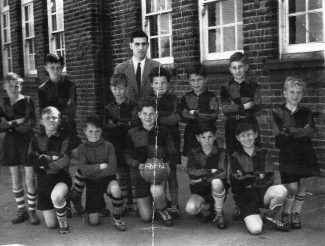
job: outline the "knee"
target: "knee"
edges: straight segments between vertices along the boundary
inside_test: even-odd
[[[145,223],[151,222],[152,221],[152,217],[151,213],[144,213],[146,214],[142,213],[140,216],[141,221]]]
[[[113,197],[120,197],[121,195],[121,190],[119,185],[117,184],[115,184],[111,186],[110,190]]]
[[[51,195],[51,199],[54,205],[55,204],[60,204],[64,202],[65,200],[65,195],[62,193],[56,191],[52,191]]]
[[[281,198],[286,198],[288,194],[288,191],[285,186],[281,185],[277,188],[276,192],[278,197]]]
[[[218,179],[213,179],[211,183],[212,192],[213,191],[219,193],[223,192],[224,190],[224,186],[222,180]]]
[[[153,184],[150,188],[151,193],[154,198],[159,198],[163,196],[164,194],[164,186],[162,185],[157,185],[153,186]]]
[[[289,196],[292,196],[296,194],[297,192],[298,194],[298,184],[289,184],[287,187],[287,191]]]
[[[94,226],[96,226],[100,224],[99,217],[99,215],[97,214],[89,214],[88,221],[89,225]]]
[[[51,222],[46,222],[46,224],[47,228],[52,229],[56,229],[57,227],[57,222],[55,221]]]
[[[248,228],[249,232],[254,235],[257,235],[262,233],[262,226],[253,226],[255,227]]]
[[[189,215],[193,215],[197,214],[199,209],[194,203],[190,202],[189,201],[186,205],[185,209],[186,211]]]

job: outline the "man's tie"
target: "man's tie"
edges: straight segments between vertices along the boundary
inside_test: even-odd
[[[136,80],[139,91],[140,91],[141,87],[141,63],[138,63],[138,66],[136,72]]]

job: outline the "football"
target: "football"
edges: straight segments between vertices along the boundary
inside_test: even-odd
[[[163,161],[162,159],[154,158],[149,158],[151,159],[147,159],[142,172],[142,177],[148,182],[152,184],[160,184],[168,178],[170,170],[168,164],[164,162]]]

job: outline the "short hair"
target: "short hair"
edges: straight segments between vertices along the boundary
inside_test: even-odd
[[[229,64],[230,66],[232,62],[242,62],[246,64],[249,64],[249,60],[247,55],[241,52],[236,52],[230,56],[229,60]]]
[[[207,73],[206,68],[202,65],[197,65],[193,67],[192,67],[187,70],[187,77],[190,78],[190,75],[194,75],[192,74],[203,76],[205,79],[207,75]]]
[[[103,120],[98,116],[90,116],[86,118],[84,122],[83,127],[85,130],[87,127],[87,125],[93,125],[97,128],[103,129]]]
[[[216,133],[216,129],[217,129],[214,122],[210,121],[199,121],[196,123],[196,127],[195,134],[198,135],[202,134],[206,132],[212,132],[214,136]]]
[[[257,124],[251,121],[246,119],[247,120],[242,120],[238,122],[236,126],[235,133],[237,135],[242,134],[240,133],[248,131],[253,130],[254,132],[258,132]]]
[[[9,72],[5,77],[4,80],[4,84],[6,84],[10,82],[11,81],[18,81],[19,83],[23,83],[24,81],[19,75],[13,72]]]
[[[148,99],[142,101],[138,104],[137,111],[137,112],[141,112],[144,107],[153,107],[154,109],[156,108],[156,104],[154,100]]]
[[[62,54],[54,53],[50,53],[48,54],[47,54],[45,62],[47,63],[45,64],[50,63],[60,63],[63,67],[64,65],[64,58],[60,55]]]
[[[292,77],[290,76],[286,78],[284,84],[284,91],[285,91],[290,87],[294,87],[292,86],[300,87],[303,91],[305,87],[305,82],[301,79],[297,77]]]
[[[110,86],[116,87],[120,85],[124,85],[122,86],[127,87],[128,82],[127,79],[126,75],[122,73],[120,74],[116,74],[112,75],[112,77],[110,79]]]
[[[48,114],[54,113],[58,113],[59,118],[61,117],[61,113],[57,108],[52,106],[47,106],[49,107],[44,108],[41,113],[41,119],[43,115]]]
[[[171,75],[170,74],[165,68],[158,66],[160,67],[156,67],[152,69],[149,75],[149,78],[151,83],[153,82],[153,78],[156,77],[166,77],[168,82],[170,82]]]
[[[137,30],[133,32],[132,33],[130,37],[130,43],[133,43],[135,37],[136,38],[146,38],[146,39],[148,43],[148,37],[146,33],[144,31],[140,30]]]

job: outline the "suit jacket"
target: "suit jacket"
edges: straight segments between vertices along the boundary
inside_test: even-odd
[[[142,76],[142,78],[140,92],[137,85],[135,72],[133,63],[132,58],[130,59],[117,65],[115,68],[114,74],[121,74],[121,73],[125,74],[128,80],[127,90],[126,94],[127,96],[131,101],[138,102],[147,97],[154,92],[153,91],[149,78],[149,75],[152,69],[159,66],[160,63],[156,61],[146,58],[145,65]]]

